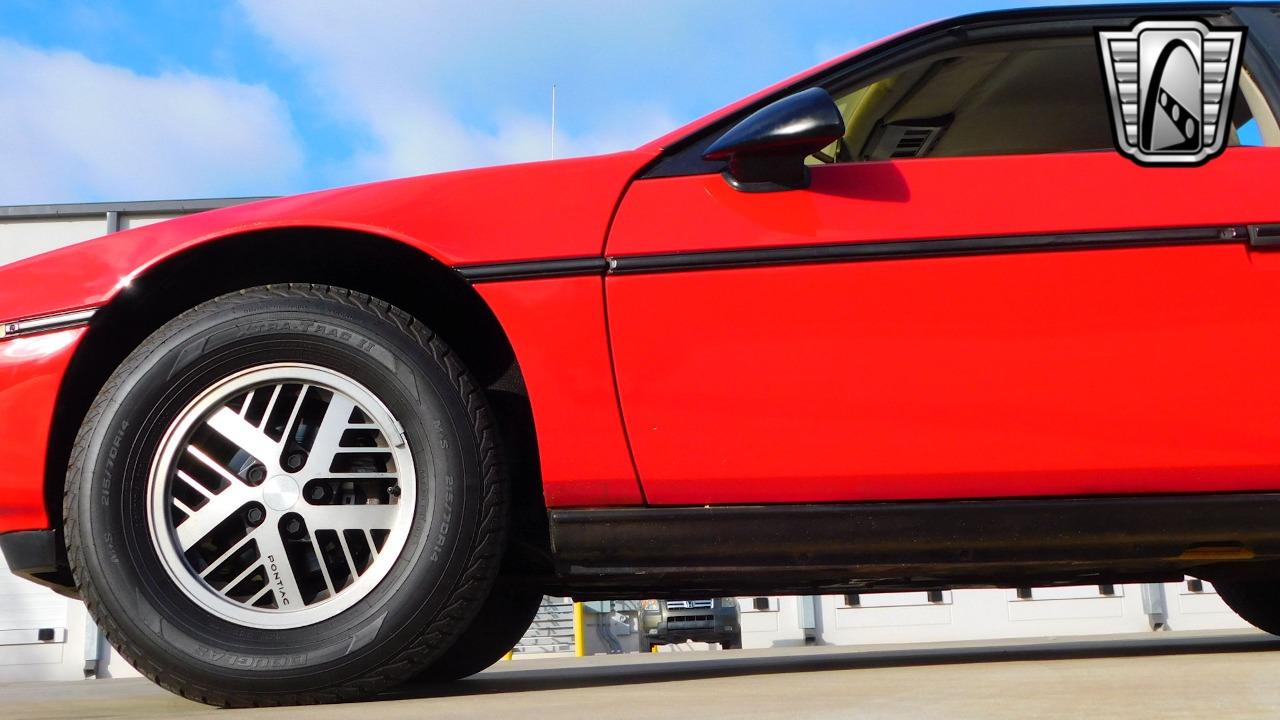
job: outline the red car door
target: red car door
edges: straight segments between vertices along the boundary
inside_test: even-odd
[[[1280,148],[1238,147],[1199,168],[1141,169],[1112,151],[850,163],[815,167],[807,189],[766,193],[739,192],[716,173],[638,180],[622,201],[606,247],[613,268],[606,281],[608,319],[623,415],[648,502],[656,504],[766,503],[1280,489],[1280,257],[1249,248],[1246,226],[1280,221],[1272,179],[1280,168]]]

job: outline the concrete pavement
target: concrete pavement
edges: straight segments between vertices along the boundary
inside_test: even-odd
[[[400,718],[662,718],[904,718],[915,720],[938,718],[1107,718],[1119,716],[1173,718],[1280,718],[1280,639],[1248,630],[1222,633],[1156,633],[1121,637],[893,646],[797,648],[527,660],[503,663],[473,678],[450,685],[406,687],[368,702],[331,706],[222,711],[185,701],[138,679],[0,685],[0,717],[26,720],[189,718],[263,718],[321,720],[396,720]]]

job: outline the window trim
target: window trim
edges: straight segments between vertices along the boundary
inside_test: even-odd
[[[939,134],[931,138],[927,145],[945,142],[954,120],[961,119],[972,123],[969,112],[992,87],[991,81],[1009,77],[1003,70],[1015,59],[1024,60],[1034,53],[1068,50],[1089,56],[1092,63],[1099,60],[1096,41],[1091,32],[1087,34],[1077,33],[1055,35],[1050,38],[1019,37],[994,40],[970,40],[912,61],[889,68],[887,73],[857,81],[851,85],[831,83],[827,88],[836,101],[890,78],[900,78],[913,74],[913,68],[920,68],[915,80],[906,83],[907,93],[896,98],[890,107],[876,110],[869,125],[864,124],[861,140],[851,151],[855,156],[864,151],[876,140],[878,131],[916,121],[923,127],[941,125]],[[960,98],[958,104],[944,114],[922,115],[895,117],[903,104],[941,89],[940,85],[932,84],[937,74],[985,62],[991,63],[987,73]],[[1112,124],[1106,108],[1106,77],[1100,65],[1094,78],[1098,83],[1098,114],[1102,123],[1098,133],[1099,144],[1071,147],[1063,146],[1019,151],[993,146],[982,151],[943,155],[938,157],[979,157],[1115,151]],[[852,162],[884,161],[896,158],[855,159],[810,164],[815,167]],[[980,117],[1001,108],[997,105],[981,106]],[[849,137],[855,123],[847,127],[842,142]],[[996,55],[1001,57],[993,63],[989,59]],[[894,123],[883,122],[893,116]],[[1075,67],[1070,62],[1061,67]],[[935,157],[926,153],[919,157]]]
[[[806,77],[690,133],[674,143],[637,175],[637,180],[721,173],[726,167],[726,161],[704,161],[701,154],[722,134],[750,114],[779,99],[812,87],[844,87],[866,81],[895,67],[924,59],[933,54],[971,45],[1002,41],[1091,34],[1098,26],[1131,24],[1141,17],[1149,17],[1153,8],[1120,5],[1108,7],[1042,8],[1023,11],[986,13],[964,16],[908,33],[853,57],[844,63]],[[1188,5],[1163,7],[1158,11],[1162,17],[1194,17],[1211,24],[1249,24],[1228,5]],[[1265,96],[1274,79],[1268,76],[1267,82],[1258,81]],[[1265,75],[1273,68],[1268,62],[1260,71]]]

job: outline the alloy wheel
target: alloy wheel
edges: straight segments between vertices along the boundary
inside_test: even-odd
[[[414,461],[400,424],[372,392],[346,375],[313,364],[270,364],[239,372],[209,387],[179,412],[164,436],[149,475],[147,492],[149,532],[167,574],[190,599],[215,615],[240,625],[269,629],[300,627],[329,619],[363,599],[386,576],[404,548],[413,518],[417,493]]]

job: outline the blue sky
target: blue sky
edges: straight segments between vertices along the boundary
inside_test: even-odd
[[[549,91],[558,85],[558,155],[588,154],[632,147],[752,91],[878,37],[939,17],[1001,7],[1024,6],[1029,2],[930,0],[920,2],[711,0],[576,0],[443,2],[439,0],[190,2],[186,0],[140,0],[119,3],[0,0],[0,83],[7,99],[0,120],[0,204],[281,194],[395,176],[545,158],[549,152]]]

